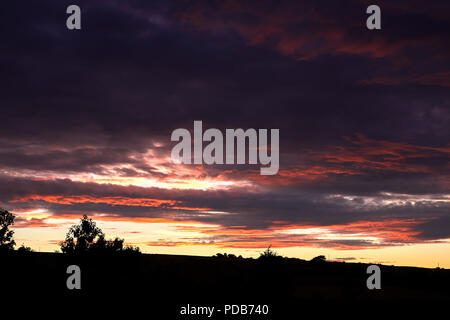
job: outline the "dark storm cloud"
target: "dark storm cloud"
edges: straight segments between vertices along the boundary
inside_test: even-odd
[[[3,79],[2,113],[7,120],[2,129],[3,134],[16,137],[25,135],[27,139],[75,144],[102,138],[94,143],[142,146],[141,138],[149,135],[167,137],[173,128],[190,125],[192,120],[201,119],[209,126],[278,127],[283,129],[283,144],[291,148],[298,137],[307,142],[332,143],[343,135],[361,132],[376,138],[385,138],[441,144],[448,135],[448,127],[438,130],[419,130],[424,126],[439,126],[443,117],[430,115],[425,123],[415,114],[438,108],[448,118],[448,90],[440,87],[421,87],[419,92],[409,85],[382,91],[377,87],[357,85],[360,81],[370,78],[379,67],[392,65],[364,53],[328,55],[325,50],[311,61],[303,62],[281,55],[269,46],[248,46],[245,39],[227,29],[220,32],[197,31],[176,19],[194,10],[187,4],[180,6],[154,2],[150,5],[139,2],[79,2],[83,8],[83,30],[77,33],[65,30],[65,2],[32,1],[28,3],[30,10],[23,10],[21,2],[5,5],[2,18],[2,24],[20,26],[14,34],[3,28],[2,66],[7,70]],[[421,30],[420,39],[431,33],[434,38],[445,37],[445,21],[435,22],[441,25],[429,28],[427,16],[416,12],[414,25],[402,14],[395,17],[398,22],[390,32],[382,31],[390,44],[415,34],[409,29]],[[341,30],[353,29],[363,7],[354,2],[345,9],[330,2],[319,9],[310,4],[305,7],[316,15],[335,19],[350,16],[336,21],[329,28],[342,21]],[[221,15],[217,16],[231,27],[247,23],[244,17]],[[358,28],[357,39],[373,37],[363,28]],[[324,28],[319,19],[310,18],[311,28]],[[278,15],[288,14],[282,10],[291,6],[287,3],[280,6]],[[411,127],[419,127],[416,131],[403,132]],[[263,16],[269,12],[254,12]],[[303,5],[294,5],[300,11]],[[206,13],[215,9],[206,7]]]
[[[450,237],[450,218],[448,213],[450,212],[450,208],[448,208],[442,215],[439,219],[434,220],[426,222],[417,227],[417,229],[420,233],[417,238],[428,240],[439,239],[445,239]]]

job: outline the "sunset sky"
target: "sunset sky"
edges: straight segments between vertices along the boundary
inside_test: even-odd
[[[128,1],[110,0],[68,1],[32,0],[26,1],[3,1],[0,5],[0,207],[16,214],[15,241],[41,251],[55,251],[68,230],[84,213],[96,221],[108,237],[118,236],[148,253],[207,255],[223,252],[255,257],[269,245],[282,255],[307,259],[323,254],[332,260],[450,268],[450,1],[376,1],[382,11],[382,30],[366,29],[366,9],[373,1],[235,1]],[[258,165],[182,165],[171,163],[171,132],[179,127],[193,130],[194,120],[202,120],[204,128],[280,129],[280,169],[277,175],[261,176]],[[66,7],[72,3],[82,7],[82,30],[70,32],[66,27]]]

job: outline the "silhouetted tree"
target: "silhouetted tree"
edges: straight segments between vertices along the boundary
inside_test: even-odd
[[[14,222],[15,216],[11,213],[5,210],[1,209],[0,210],[0,251],[14,250],[13,249],[15,245],[15,241],[13,239],[14,231],[10,230],[9,229],[10,226],[14,224]]]
[[[85,215],[84,214],[81,220],[80,218],[80,223],[71,227],[66,235],[66,240],[60,243],[61,252],[70,254],[87,252],[94,246],[97,239],[104,238],[104,234],[100,228],[96,226],[96,223]]]
[[[140,250],[138,247],[124,246],[124,240],[117,237],[112,240],[107,240],[103,232],[96,224],[93,220],[84,215],[80,221],[80,223],[71,227],[66,235],[66,240],[60,243],[60,248],[63,253],[76,254],[89,252],[102,253],[122,253],[139,254]]]

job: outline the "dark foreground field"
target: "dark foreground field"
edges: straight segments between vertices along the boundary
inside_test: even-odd
[[[342,308],[333,312],[348,312],[350,306],[369,306],[373,310],[385,304],[395,305],[407,302],[410,306],[431,302],[442,304],[450,303],[450,270],[381,266],[382,290],[368,290],[366,286],[366,264],[327,262],[310,262],[297,259],[278,259],[268,260],[158,255],[116,256],[93,256],[77,257],[54,253],[38,253],[0,255],[0,266],[2,289],[2,301],[36,299],[46,300],[53,307],[61,301],[82,308],[86,306],[117,310],[121,308],[146,310],[145,319],[157,314],[157,319],[205,319],[209,316],[180,315],[183,306],[214,306],[223,313],[216,312],[210,319],[286,319],[286,315],[300,315],[305,309],[319,306],[318,313],[330,312],[329,306]],[[224,304],[269,305],[270,315],[223,316]],[[66,286],[66,268],[70,265],[78,265],[81,269],[81,290],[68,290]]]

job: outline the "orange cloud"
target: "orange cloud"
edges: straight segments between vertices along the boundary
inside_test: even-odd
[[[202,237],[184,238],[175,242],[171,241],[167,242],[162,239],[155,242],[147,242],[148,246],[207,245],[223,248],[253,249],[264,248],[270,245],[275,248],[304,247],[315,247],[332,248],[340,250],[363,249],[369,249],[390,246],[396,246],[414,243],[420,243],[424,241],[416,237],[419,233],[414,227],[430,219],[388,219],[380,221],[359,221],[346,224],[320,226],[314,225],[282,225],[278,223],[267,229],[250,229],[243,227],[222,227],[214,228],[208,227],[176,226],[176,230],[185,234],[190,232],[202,234]]]
[[[316,159],[325,159],[328,163],[335,164],[344,164],[347,166],[352,163],[357,170],[365,169],[384,170],[389,170],[401,172],[415,172],[432,173],[437,169],[425,164],[411,164],[405,165],[405,161],[413,159],[424,159],[436,156],[450,158],[450,147],[432,147],[416,145],[411,144],[370,139],[361,134],[357,134],[355,139],[348,137],[344,138],[352,144],[349,146],[336,146],[335,151],[320,153],[316,155]]]
[[[212,210],[209,208],[196,208],[181,206],[177,206],[183,202],[179,201],[147,198],[133,198],[116,196],[112,197],[95,197],[86,195],[74,196],[67,196],[51,195],[47,196],[39,195],[31,195],[8,201],[12,203],[35,201],[44,201],[46,202],[70,205],[80,203],[103,203],[114,206],[120,205],[123,206],[132,206],[151,207],[166,208],[182,210]]]

